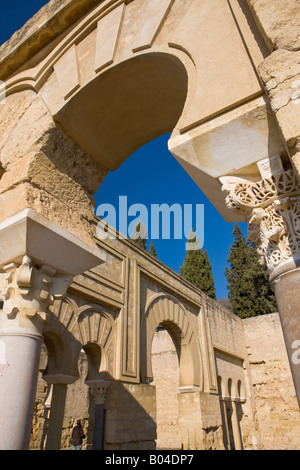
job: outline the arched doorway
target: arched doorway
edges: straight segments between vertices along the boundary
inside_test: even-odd
[[[203,362],[198,335],[199,331],[194,322],[198,317],[190,314],[180,301],[171,295],[164,293],[153,295],[148,301],[141,320],[141,338],[140,342],[141,360],[141,380],[145,383],[152,383],[155,378],[151,356],[151,349],[157,328],[162,327],[168,332],[175,349],[179,368],[177,401],[178,405],[178,426],[180,430],[180,444],[183,449],[211,449],[220,439],[220,427],[217,421],[214,430],[206,430],[207,424],[211,419],[211,408],[216,406],[215,395],[210,394],[206,383],[207,394],[205,390]]]
[[[141,337],[140,341],[141,357],[141,378],[144,383],[152,382],[153,378],[153,374],[151,362],[151,350],[153,338],[156,330],[160,325],[166,329],[172,338],[175,346],[179,362],[179,386],[182,388],[195,386],[202,390],[203,388],[203,367],[198,339],[193,329],[193,326],[184,307],[176,298],[171,295],[162,293],[153,295],[147,304],[141,323]]]
[[[42,350],[42,365],[40,366],[42,383],[48,384],[47,396],[45,389],[43,394],[44,398],[44,435],[40,438],[42,447],[51,450],[66,449],[70,448],[70,439],[72,428],[77,419],[81,419],[86,433],[86,437],[83,448],[92,449],[98,449],[102,447],[104,424],[104,405],[106,392],[110,384],[114,373],[115,333],[113,318],[110,311],[95,304],[86,304],[79,306],[74,299],[67,298],[62,301],[56,302],[49,317],[49,321],[44,332],[44,342],[45,346]],[[36,429],[41,426],[42,420],[40,415]]]
[[[161,326],[157,328],[154,336],[151,351],[151,357],[154,381],[153,379],[152,385],[156,387],[156,410],[157,438],[156,443],[157,449],[172,450],[181,448],[181,440],[179,422],[178,395],[179,391],[179,363],[175,345],[167,329]]]

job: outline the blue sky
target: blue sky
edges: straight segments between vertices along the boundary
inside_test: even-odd
[[[150,209],[151,204],[193,204],[193,208],[197,204],[204,204],[204,244],[203,248],[207,250],[212,266],[216,289],[217,298],[227,296],[225,272],[229,250],[233,240],[232,231],[235,225],[226,223],[197,186],[172,155],[168,152],[167,143],[169,135],[165,135],[158,138],[141,148],[125,161],[121,167],[107,176],[96,195],[97,206],[103,203],[109,203],[118,208],[119,196],[128,196],[128,206],[137,203],[143,204]],[[9,39],[15,31],[21,28],[47,1],[41,0],[10,0],[1,11],[0,22],[0,44]],[[174,270],[179,273],[185,254],[186,240],[175,240],[171,238],[171,240],[154,240],[154,245],[159,259]],[[245,235],[246,233],[246,224],[239,224]],[[135,218],[129,217],[129,222]]]

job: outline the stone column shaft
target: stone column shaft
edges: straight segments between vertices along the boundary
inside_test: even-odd
[[[0,276],[0,292],[3,303],[3,308],[0,312],[0,340],[2,355],[0,370],[0,414],[1,420],[0,449],[15,450],[23,450],[28,448],[35,402],[38,371],[42,340],[42,329],[47,317],[47,309],[53,300],[51,289],[56,271],[46,266],[39,268],[35,267],[30,257],[24,256],[21,264],[13,262],[3,267],[3,272]]]
[[[291,370],[299,406],[300,406],[300,317],[299,313],[300,297],[300,269],[298,268],[283,274],[276,279],[274,283],[274,287],[283,331],[284,338],[288,355]]]
[[[94,417],[94,424],[93,435],[92,450],[103,450],[103,446],[104,424],[104,404],[95,404]]]
[[[60,450],[62,431],[67,390],[67,384],[57,383],[52,385],[52,390],[51,405],[50,410],[49,421],[47,433],[47,437],[45,449],[48,450]]]
[[[28,449],[31,431],[34,410],[36,390],[38,375],[38,369],[42,339],[41,335],[29,330],[14,329],[0,331],[0,348],[1,352],[0,363],[0,413],[1,419],[0,450],[24,450]]]
[[[233,434],[235,446],[235,450],[241,450],[243,449],[241,436],[240,429],[240,425],[238,419],[237,408],[236,403],[234,400],[232,403],[232,415],[231,420],[232,418],[232,424]]]
[[[104,407],[106,399],[107,391],[111,383],[110,381],[102,380],[87,380],[86,383],[90,387],[92,394],[94,398],[95,405],[94,412],[94,416],[93,437],[92,450],[103,450],[104,422]]]
[[[220,399],[220,406],[222,421],[223,435],[223,439],[225,450],[230,450],[231,446],[230,445],[229,431],[228,426],[228,419],[227,414],[226,403],[224,399]]]

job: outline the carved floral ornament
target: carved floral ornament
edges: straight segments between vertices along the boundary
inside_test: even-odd
[[[53,302],[55,298],[62,298],[71,282],[72,282],[72,277],[58,275],[54,269],[45,265],[40,268],[34,267],[32,259],[28,256],[24,256],[21,265],[13,262],[3,267],[3,273],[0,273],[0,299],[3,303],[2,314],[9,319],[14,319],[19,313],[19,320],[21,325],[27,319],[32,319],[37,316],[43,322],[47,320],[47,309]]]
[[[259,245],[258,252],[261,256],[261,264],[266,265],[271,273],[281,262],[293,258],[300,258],[300,187],[298,178],[293,169],[284,170],[281,164],[280,170],[268,175],[261,180],[256,182],[247,181],[232,177],[225,177],[220,179],[223,184],[223,191],[228,192],[226,203],[229,209],[240,215],[243,215],[248,222],[248,238]]]

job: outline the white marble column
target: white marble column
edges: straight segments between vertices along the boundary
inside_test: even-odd
[[[0,299],[2,303],[0,314],[0,450],[28,450],[34,408],[43,328],[50,313],[48,309],[55,299],[63,297],[74,276],[103,262],[103,257],[94,248],[84,244],[59,227],[51,223],[32,211],[27,210],[0,225]]]
[[[53,299],[50,290],[55,272],[51,267],[43,266],[40,270],[34,266],[31,258],[25,254],[20,265],[16,261],[3,267],[4,273],[0,274],[1,294],[3,308],[0,313],[0,341],[2,353],[2,358],[0,366],[0,418],[1,422],[0,449],[28,449],[35,401],[35,396],[38,374],[38,369],[42,340],[42,329],[47,317],[46,312]]]
[[[0,366],[0,375],[6,379],[0,381],[0,412],[2,429],[0,435],[0,450],[23,450],[28,449],[33,415],[38,372],[38,368],[40,349],[42,342],[42,337],[40,334],[20,329],[21,330],[5,330],[0,332],[0,342],[3,353]]]

